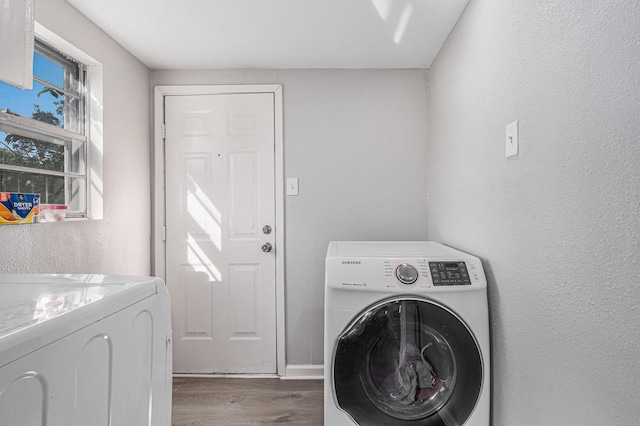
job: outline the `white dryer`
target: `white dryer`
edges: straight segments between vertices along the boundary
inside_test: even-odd
[[[480,260],[476,257],[435,242],[330,242],[326,259],[325,316],[325,386],[324,418],[326,426],[367,425],[489,426],[490,421],[490,346],[486,280]]]

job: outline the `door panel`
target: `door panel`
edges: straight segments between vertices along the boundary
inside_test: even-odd
[[[261,227],[268,225],[275,229],[274,154],[274,95],[270,93],[240,94],[165,96],[166,220],[167,225],[166,254],[166,280],[172,299],[174,338],[174,373],[276,373],[276,362],[275,251],[264,253],[260,247],[266,243],[275,244],[275,233],[264,234]]]
[[[258,214],[258,204],[260,200],[259,161],[259,153],[231,153],[229,160],[229,175],[230,183],[229,187],[230,191],[229,196],[230,205],[229,226],[229,238],[233,240],[252,239],[259,239],[258,233],[260,228],[257,224]]]

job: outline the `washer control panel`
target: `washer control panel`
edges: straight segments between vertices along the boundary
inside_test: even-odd
[[[431,273],[433,284],[435,286],[464,285],[471,285],[470,277],[465,262],[460,261],[458,262],[429,262],[429,266]]]
[[[486,280],[480,259],[471,255],[435,242],[362,242],[334,241],[329,244],[325,265],[326,287],[354,291],[370,291],[396,293],[450,292],[479,290],[487,286]]]

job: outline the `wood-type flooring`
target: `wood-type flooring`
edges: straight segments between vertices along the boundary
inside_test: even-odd
[[[306,425],[323,426],[323,380],[282,380],[275,378],[173,378],[173,403],[172,426],[219,425],[224,426],[285,424],[292,425]]]

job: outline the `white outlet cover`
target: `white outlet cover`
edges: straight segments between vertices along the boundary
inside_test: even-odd
[[[292,196],[297,196],[299,192],[298,191],[298,178],[287,178],[286,185],[286,194]]]
[[[509,157],[517,155],[519,150],[519,124],[517,120],[506,126],[505,149],[505,156]]]

